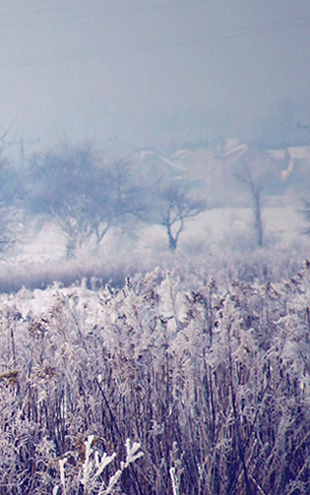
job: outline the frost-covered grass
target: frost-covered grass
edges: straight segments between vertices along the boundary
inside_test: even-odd
[[[201,263],[201,259],[172,267],[169,273],[159,268],[143,275],[135,275],[121,287],[87,285],[85,281],[66,288],[57,283],[43,290],[22,289],[14,295],[2,295],[0,302],[0,490],[1,494],[85,494],[114,493],[160,495],[268,494],[283,495],[309,494],[310,490],[309,452],[310,448],[310,272],[307,262],[293,275],[286,276],[291,270],[279,258],[277,268],[273,266],[274,281],[268,282],[261,266],[269,262],[261,251],[248,265],[252,275],[239,280],[235,276],[241,268],[216,265],[212,274]]]

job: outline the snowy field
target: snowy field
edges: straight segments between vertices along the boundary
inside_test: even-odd
[[[250,208],[219,208],[207,210],[195,218],[187,220],[184,231],[181,235],[179,245],[180,249],[190,245],[196,246],[200,244],[205,246],[216,245],[222,242],[232,242],[234,247],[244,248],[252,234],[253,215]],[[299,239],[301,233],[305,227],[305,223],[295,207],[284,206],[286,207],[269,207],[263,209],[263,221],[266,243],[285,245],[289,244]],[[147,251],[151,249],[156,254],[156,250],[166,250],[167,238],[164,227],[148,227],[137,230],[132,237],[123,235],[119,229],[113,234],[110,230],[102,244],[101,255],[104,259],[110,256],[115,257],[115,250],[118,244],[117,237],[122,237],[120,252],[125,248],[123,241],[127,242],[128,248],[137,252],[141,249],[141,256],[147,256]],[[33,242],[26,245],[22,253],[18,256],[17,261],[36,263],[65,258],[65,237],[55,225],[46,225]],[[80,256],[87,256],[86,252],[80,252]]]
[[[12,257],[6,257],[0,261],[0,291],[5,292],[16,292],[24,286],[38,289],[53,285],[54,281],[59,281],[66,286],[79,285],[81,279],[86,277],[88,286],[109,282],[113,285],[123,286],[126,275],[144,274],[158,267],[167,270],[183,271],[188,273],[203,269],[214,276],[221,277],[230,272],[230,278],[252,279],[256,277],[261,281],[268,275],[272,281],[278,279],[281,275],[282,266],[287,269],[288,276],[308,255],[310,240],[301,234],[306,225],[295,207],[264,207],[263,214],[264,236],[264,247],[260,249],[256,248],[252,211],[248,208],[222,208],[207,210],[195,218],[187,220],[184,230],[180,236],[178,246],[174,253],[169,250],[167,235],[163,226],[141,227],[131,233],[118,228],[110,229],[106,235],[99,250],[95,253],[89,245],[78,252],[75,259],[66,260],[65,236],[56,225],[46,224],[33,241],[27,243]],[[246,273],[252,270],[253,275]]]

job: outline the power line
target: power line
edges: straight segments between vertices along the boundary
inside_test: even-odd
[[[141,7],[133,7],[122,9],[89,12],[89,5],[84,7],[87,8],[87,12],[80,15],[74,13],[76,11],[81,10],[80,7],[61,9],[61,15],[54,18],[47,18],[31,19],[25,20],[25,17],[39,17],[51,12],[59,14],[59,10],[55,10],[39,11],[30,13],[16,15],[17,18],[22,18],[22,21],[5,23],[1,23],[2,18],[0,15],[0,27],[17,27],[35,24],[69,22],[76,20],[92,18],[100,18],[112,15],[131,13],[133,12],[162,10],[164,9],[177,8],[202,4],[206,5],[204,0],[191,0],[191,4],[187,1],[182,0],[177,2],[169,2],[150,5]],[[63,11],[72,12],[73,14],[63,18]],[[112,2],[104,5],[110,5],[114,7],[122,3],[118,3]],[[8,16],[12,18],[16,16]]]
[[[95,49],[82,52],[80,51],[62,52],[54,54],[53,53],[29,57],[26,59],[16,59],[7,63],[4,61],[0,62],[0,70],[17,67],[27,67],[45,65],[55,63],[59,63],[70,60],[79,60],[99,57],[100,58],[117,54],[121,54],[138,51],[150,51],[156,49],[171,47],[179,47],[200,44],[204,42],[212,42],[230,40],[246,37],[258,36],[263,34],[289,30],[293,30],[302,26],[310,25],[310,17],[292,19],[290,22],[283,22],[271,21],[267,23],[258,24],[239,27],[237,32],[227,33],[228,34],[211,33],[180,37],[170,38],[140,43],[129,43],[112,46],[103,50]]]

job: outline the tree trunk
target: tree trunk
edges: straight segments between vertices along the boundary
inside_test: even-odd
[[[254,195],[254,207],[255,225],[255,229],[257,236],[257,241],[258,247],[262,247],[263,243],[263,229],[261,213],[261,196],[260,191],[256,191]]]
[[[175,250],[177,246],[177,239],[173,237],[171,233],[170,228],[166,229],[168,230],[169,243],[169,247],[172,251],[176,251]]]

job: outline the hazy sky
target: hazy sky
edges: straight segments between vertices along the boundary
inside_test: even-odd
[[[0,11],[1,46],[0,65],[0,132],[11,129],[11,136],[16,136],[16,143],[23,138],[27,152],[38,146],[34,143],[39,137],[43,146],[53,143],[64,136],[74,141],[92,137],[101,143],[114,138],[144,146],[163,138],[180,137],[203,137],[202,128],[206,122],[206,133],[228,133],[232,136],[251,134],[262,118],[268,118],[277,104],[289,100],[310,100],[310,0],[57,0],[2,0]]]

